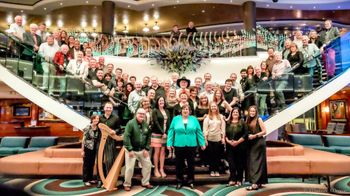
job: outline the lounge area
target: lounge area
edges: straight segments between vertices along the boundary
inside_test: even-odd
[[[350,175],[350,157],[345,155],[318,150],[291,143],[272,141],[267,142],[267,156],[268,174],[272,176],[278,175],[287,176],[335,176]],[[49,147],[44,150],[10,156],[0,159],[0,173],[7,175],[81,175],[83,161],[81,155],[80,143],[79,143]],[[26,169],[18,170],[18,167]],[[333,145],[334,150],[338,148]],[[340,145],[339,143],[335,143],[336,145]]]
[[[350,155],[350,136],[325,135],[307,134],[289,134],[289,138],[291,142],[310,148],[329,152],[338,153],[346,155]]]
[[[1,139],[0,146],[0,157],[8,156],[12,155],[19,154],[41,150],[42,150],[48,147],[57,145],[58,137],[49,136],[27,137],[21,136],[18,136],[14,137],[4,137]]]

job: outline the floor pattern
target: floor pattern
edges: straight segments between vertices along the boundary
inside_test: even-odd
[[[200,195],[207,196],[222,196],[226,195],[235,196],[312,196],[326,196],[340,194],[350,195],[350,177],[342,177],[332,181],[331,186],[332,193],[328,193],[324,180],[319,185],[316,178],[306,179],[303,183],[300,178],[270,178],[269,183],[259,190],[250,192],[246,191],[245,187],[228,187],[225,185],[220,184],[204,185],[199,185],[192,189],[184,187],[178,191],[173,185],[167,186],[155,186],[155,188],[150,190],[137,186],[133,186],[131,192],[125,192],[119,185],[119,190],[108,192],[101,188],[91,187],[85,187],[80,179],[59,179],[55,178],[41,179],[34,179],[18,178],[14,179],[6,178],[0,178],[0,183],[2,184],[21,189],[32,195],[38,196],[45,195],[69,196],[76,195],[95,195],[99,196],[112,195],[122,195],[147,196],[154,195],[189,196],[196,196]]]

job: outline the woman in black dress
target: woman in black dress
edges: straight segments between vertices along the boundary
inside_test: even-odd
[[[245,142],[248,136],[248,131],[246,123],[240,119],[240,112],[238,107],[234,107],[231,112],[229,121],[226,126],[226,146],[227,160],[229,164],[230,174],[228,186],[241,186],[243,179],[243,172],[245,167],[244,163],[245,163],[247,153],[246,142]]]
[[[200,95],[198,105],[195,110],[195,115],[197,118],[200,124],[202,131],[203,129],[203,122],[206,117],[207,117],[209,110],[209,101],[207,96],[205,95]],[[199,154],[201,162],[202,163],[201,166],[204,167],[207,165],[209,165],[208,159],[204,150],[198,149]]]
[[[252,185],[246,188],[249,190],[256,190],[261,188],[262,184],[268,183],[267,174],[266,151],[266,144],[264,136],[266,133],[266,129],[262,119],[258,117],[257,108],[255,105],[249,107],[248,112],[248,116],[246,122],[248,129],[248,162],[247,169],[249,180]]]
[[[165,108],[165,98],[161,96],[157,98],[156,102],[155,109],[152,110],[152,128],[151,145],[154,149],[153,163],[154,165],[154,175],[157,177],[161,177],[165,179],[166,175],[164,171],[165,151],[166,145],[167,132],[169,128],[170,124],[170,120],[169,119],[170,115],[169,111]]]
[[[299,75],[307,73],[308,70],[307,69],[303,67],[304,58],[302,52],[298,50],[298,48],[296,44],[295,43],[291,43],[290,50],[290,52],[287,58],[287,59],[290,63],[292,67],[294,73]]]

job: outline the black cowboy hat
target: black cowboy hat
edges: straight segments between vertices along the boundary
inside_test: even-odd
[[[177,86],[180,87],[180,82],[182,81],[186,81],[187,83],[187,87],[186,87],[187,89],[190,85],[190,83],[191,81],[184,76],[183,77],[177,80]]]

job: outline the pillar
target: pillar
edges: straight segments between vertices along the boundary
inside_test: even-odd
[[[245,31],[251,34],[254,34],[256,38],[256,3],[253,1],[247,1],[242,4],[242,12],[244,28]],[[257,47],[255,43],[255,47],[253,47],[249,48],[244,51],[243,50],[244,55],[248,55],[246,56],[252,55],[256,55],[257,49]],[[255,31],[252,30],[254,29]],[[256,43],[256,41],[254,42]]]
[[[111,1],[103,1],[102,4],[102,33],[112,35],[114,31],[114,23],[115,7],[115,3]]]

